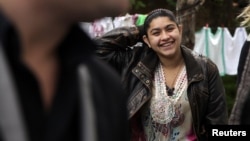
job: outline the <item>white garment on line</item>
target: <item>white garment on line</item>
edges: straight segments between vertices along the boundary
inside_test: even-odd
[[[232,36],[228,29],[229,28],[224,28],[224,54],[225,60],[226,74],[231,75],[235,75],[237,74],[237,70],[239,61],[240,53],[244,43],[247,37],[247,33],[245,28],[241,27],[239,27],[235,29],[235,31],[234,36]]]
[[[203,27],[203,28],[195,33],[195,42],[194,49],[192,49],[196,52],[205,56],[207,56],[206,47],[205,49],[206,43],[205,45],[206,40],[204,39],[206,39],[205,34],[206,30],[205,28],[207,27]]]
[[[214,35],[209,27],[208,27],[203,27],[202,29],[195,33],[195,42],[194,51],[204,55],[211,59],[217,66],[219,70],[221,76],[226,75],[224,74],[231,75],[235,75],[237,74],[237,70],[240,53],[245,40],[246,40],[247,36],[246,30],[245,27],[237,27],[235,30],[234,36],[231,35],[228,29],[228,28],[223,27],[225,28],[218,27],[216,32]]]
[[[82,27],[87,26],[88,26],[88,29],[86,29],[86,27],[85,28],[85,32],[86,30],[92,38],[101,36],[106,33],[113,29],[114,29],[113,21],[111,17],[105,17],[100,19],[93,21],[95,22],[90,23],[90,25],[83,25]]]
[[[223,56],[223,38],[222,28],[221,27],[217,27],[215,34],[212,33],[211,28],[207,28],[206,31],[206,40],[208,40],[208,44],[206,45],[206,49],[208,54],[207,55],[217,66],[219,70],[220,75],[223,76],[225,73],[225,64]]]
[[[135,24],[135,18],[134,20],[135,16],[134,15],[126,14],[125,16],[115,17],[113,21],[114,27],[115,28],[126,26],[134,26]]]
[[[204,27],[195,33],[195,40],[194,51],[210,58],[218,67],[219,71],[222,76],[226,74],[231,75],[237,75],[237,70],[240,53],[243,45],[247,37],[247,35],[245,27],[237,27],[235,30],[234,36],[231,35],[227,27],[223,27],[225,28],[218,27],[215,34],[212,33],[210,27]],[[126,14],[125,16],[115,17],[112,21],[112,17],[106,17],[96,21],[92,23],[81,23],[82,28],[93,38],[94,37],[100,36],[109,31],[115,28],[125,26],[135,26],[135,15]]]

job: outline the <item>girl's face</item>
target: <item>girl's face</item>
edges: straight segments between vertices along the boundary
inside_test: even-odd
[[[174,56],[179,50],[180,52],[180,46],[182,37],[182,27],[177,25],[176,23],[172,21],[167,17],[166,16],[164,17],[158,17],[152,20],[147,31],[147,35],[148,36],[144,35],[143,39],[147,45],[155,51],[158,55],[159,56],[170,58]]]

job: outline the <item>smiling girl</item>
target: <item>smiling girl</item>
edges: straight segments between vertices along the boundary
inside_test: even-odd
[[[207,140],[208,130],[208,125],[223,124],[227,124],[227,110],[225,96],[225,90],[216,65],[209,59],[194,52],[181,44],[182,36],[182,26],[178,24],[173,13],[166,9],[156,9],[148,14],[143,27],[123,27],[112,30],[103,36],[96,39],[98,45],[97,54],[104,60],[113,66],[122,76],[122,81],[129,98],[127,105],[129,116],[129,120],[131,124],[131,131],[132,135],[131,140],[136,141],[154,141],[183,140],[187,141],[200,140]],[[142,46],[137,46],[139,42],[143,42]]]

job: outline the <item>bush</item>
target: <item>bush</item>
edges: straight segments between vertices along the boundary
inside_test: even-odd
[[[237,76],[233,76],[227,75],[226,76],[222,76],[222,78],[224,85],[226,93],[226,97],[228,108],[228,114],[230,114],[235,100],[237,88],[236,85]]]

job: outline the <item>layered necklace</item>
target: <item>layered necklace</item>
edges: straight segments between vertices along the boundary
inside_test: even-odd
[[[151,100],[150,109],[153,120],[159,123],[163,124],[167,124],[171,121],[175,114],[175,105],[176,103],[179,99],[184,91],[187,84],[187,80],[185,67],[182,67],[181,72],[176,75],[177,79],[175,85],[176,89],[174,88],[171,89],[166,86],[165,82],[165,78],[163,68],[161,64],[160,62],[156,69],[154,77],[154,80],[155,92]]]
[[[162,66],[161,64],[160,66],[163,73],[164,79],[165,77],[165,81],[166,89],[168,96],[172,96],[174,93],[175,87],[174,89],[174,84],[179,73],[182,67],[181,63],[183,62],[181,62],[178,68],[178,69],[177,73],[176,73],[173,81],[171,85],[169,85],[173,87],[171,89],[167,84],[166,80],[166,76],[164,74],[166,74],[164,71],[164,70]]]

